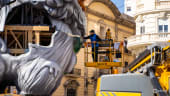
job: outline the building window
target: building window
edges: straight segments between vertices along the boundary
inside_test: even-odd
[[[168,32],[168,25],[164,25],[164,32]]]
[[[76,80],[70,80],[72,79],[68,80],[67,80],[64,85],[65,89],[65,96],[77,96],[77,90],[80,85],[79,84]]]
[[[101,20],[98,20],[99,30],[99,35],[103,40],[105,37],[106,32],[105,31],[106,25],[103,19],[99,19]]]
[[[70,89],[67,89],[67,96],[76,96],[76,90],[72,88],[68,88]]]
[[[159,32],[163,32],[163,26],[161,25],[159,25]]]
[[[127,10],[128,12],[131,11],[131,7],[127,7]]]
[[[168,32],[168,25],[159,25],[159,32],[161,33],[163,33],[166,32],[164,33]]]
[[[167,33],[168,31],[168,19],[159,19],[158,22],[158,32],[161,33]]]
[[[140,29],[141,36],[143,34],[145,34],[145,26],[141,26]]]
[[[100,26],[100,36],[103,40],[105,36],[105,27],[104,26]]]

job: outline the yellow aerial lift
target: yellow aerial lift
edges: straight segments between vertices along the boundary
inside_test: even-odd
[[[114,42],[112,38],[111,39],[111,35],[110,31],[107,31],[105,40],[103,40],[99,42],[96,42],[100,45],[99,46],[97,53],[99,58],[97,62],[94,62],[92,59],[92,54],[94,54],[94,61],[95,59],[96,53],[95,48],[93,53],[91,50],[91,42],[85,42],[84,45],[84,54],[85,66],[87,67],[91,67],[99,69],[108,69],[112,70],[109,72],[113,74],[118,74],[118,67],[122,67],[124,64],[124,51],[123,42]],[[85,88],[85,93],[87,94],[88,91],[86,87]],[[86,74],[85,75],[86,80],[88,77],[86,77],[87,73],[85,71]],[[116,49],[114,45],[118,45]],[[116,56],[118,53],[119,57]],[[94,49],[95,47],[96,43],[95,45],[94,43]],[[101,95],[96,95],[99,96]],[[102,94],[101,96],[103,96]],[[113,96],[112,94],[111,96]]]
[[[99,42],[96,42],[100,44],[99,45],[98,53],[97,53],[99,57],[98,62],[94,62],[90,59],[89,58],[93,53],[94,55],[95,56],[96,56],[95,53],[96,55],[95,51],[96,52],[94,48],[94,52],[92,52],[90,47],[91,47],[91,42],[85,42],[84,45],[84,52],[85,66],[88,67],[92,67],[100,69],[111,69],[111,73],[118,73],[117,68],[118,67],[122,67],[124,62],[124,53],[123,42],[113,42],[113,39],[111,38],[111,34],[109,29],[106,33],[106,35],[105,40],[103,40]],[[118,54],[121,56],[118,58],[116,58],[116,54]],[[117,49],[113,46],[116,44],[118,44]],[[95,57],[93,57],[95,58],[97,57]],[[94,45],[95,47],[95,44]]]
[[[97,96],[169,96],[170,94],[170,43],[158,43],[151,46],[150,46],[135,59],[126,69],[126,74],[110,75],[101,76],[98,80],[97,89]]]
[[[116,51],[113,46],[114,43],[111,40],[109,41],[110,40],[106,41],[108,40],[104,41],[98,42],[100,46],[98,52],[99,57],[100,57],[98,61],[99,62],[94,62],[88,58],[92,55],[91,54],[96,54],[94,50],[94,52],[95,53],[91,52],[90,48],[91,46],[91,42],[87,42],[83,45],[85,45],[84,48],[85,46],[84,51],[85,49],[84,53],[85,51],[84,55],[85,53],[84,59],[85,57],[85,66],[88,67],[93,67],[101,69],[112,69],[114,67],[121,67],[122,65],[124,54],[123,56],[124,51],[123,53],[123,48],[121,48],[121,51]],[[117,62],[112,59],[116,54],[121,54],[121,58],[119,60],[117,59],[116,58],[114,59],[118,61]],[[95,56],[94,58],[96,58]]]

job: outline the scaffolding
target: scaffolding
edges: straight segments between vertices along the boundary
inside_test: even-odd
[[[9,53],[16,56],[17,55],[22,54],[28,51],[28,43],[32,43],[37,44],[43,43],[43,39],[43,38],[40,37],[47,36],[45,37],[49,38],[45,43],[49,43],[50,42],[50,36],[51,38],[52,32],[50,32],[50,27],[48,26],[32,26],[16,25],[6,25],[5,28],[4,32],[1,33],[1,35],[5,41],[6,44],[8,49],[8,53]],[[44,41],[46,41],[45,39]],[[41,40],[42,42],[40,42]]]

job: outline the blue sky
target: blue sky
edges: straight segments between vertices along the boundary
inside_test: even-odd
[[[122,14],[124,11],[124,0],[111,0],[117,7],[120,11]]]

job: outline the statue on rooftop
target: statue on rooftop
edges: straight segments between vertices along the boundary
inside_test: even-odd
[[[13,56],[7,53],[6,52],[6,45],[1,38],[0,41],[0,45],[1,49],[0,58],[0,91],[2,92],[8,83],[15,82],[17,88],[20,92],[20,94],[25,95],[48,96],[52,95],[52,93],[56,90],[59,85],[64,73],[72,71],[72,70],[76,63],[76,52],[81,48],[75,48],[76,45],[81,45],[79,39],[74,38],[80,38],[84,36],[86,27],[86,21],[84,12],[82,8],[79,3],[82,0],[24,0],[0,0],[0,31],[3,33],[6,20],[9,13],[14,8],[26,3],[29,3],[38,8],[47,12],[48,17],[53,27],[55,27],[55,32],[52,36],[51,42],[49,46],[43,46],[35,44],[29,44],[29,52],[26,53],[19,56]]]

